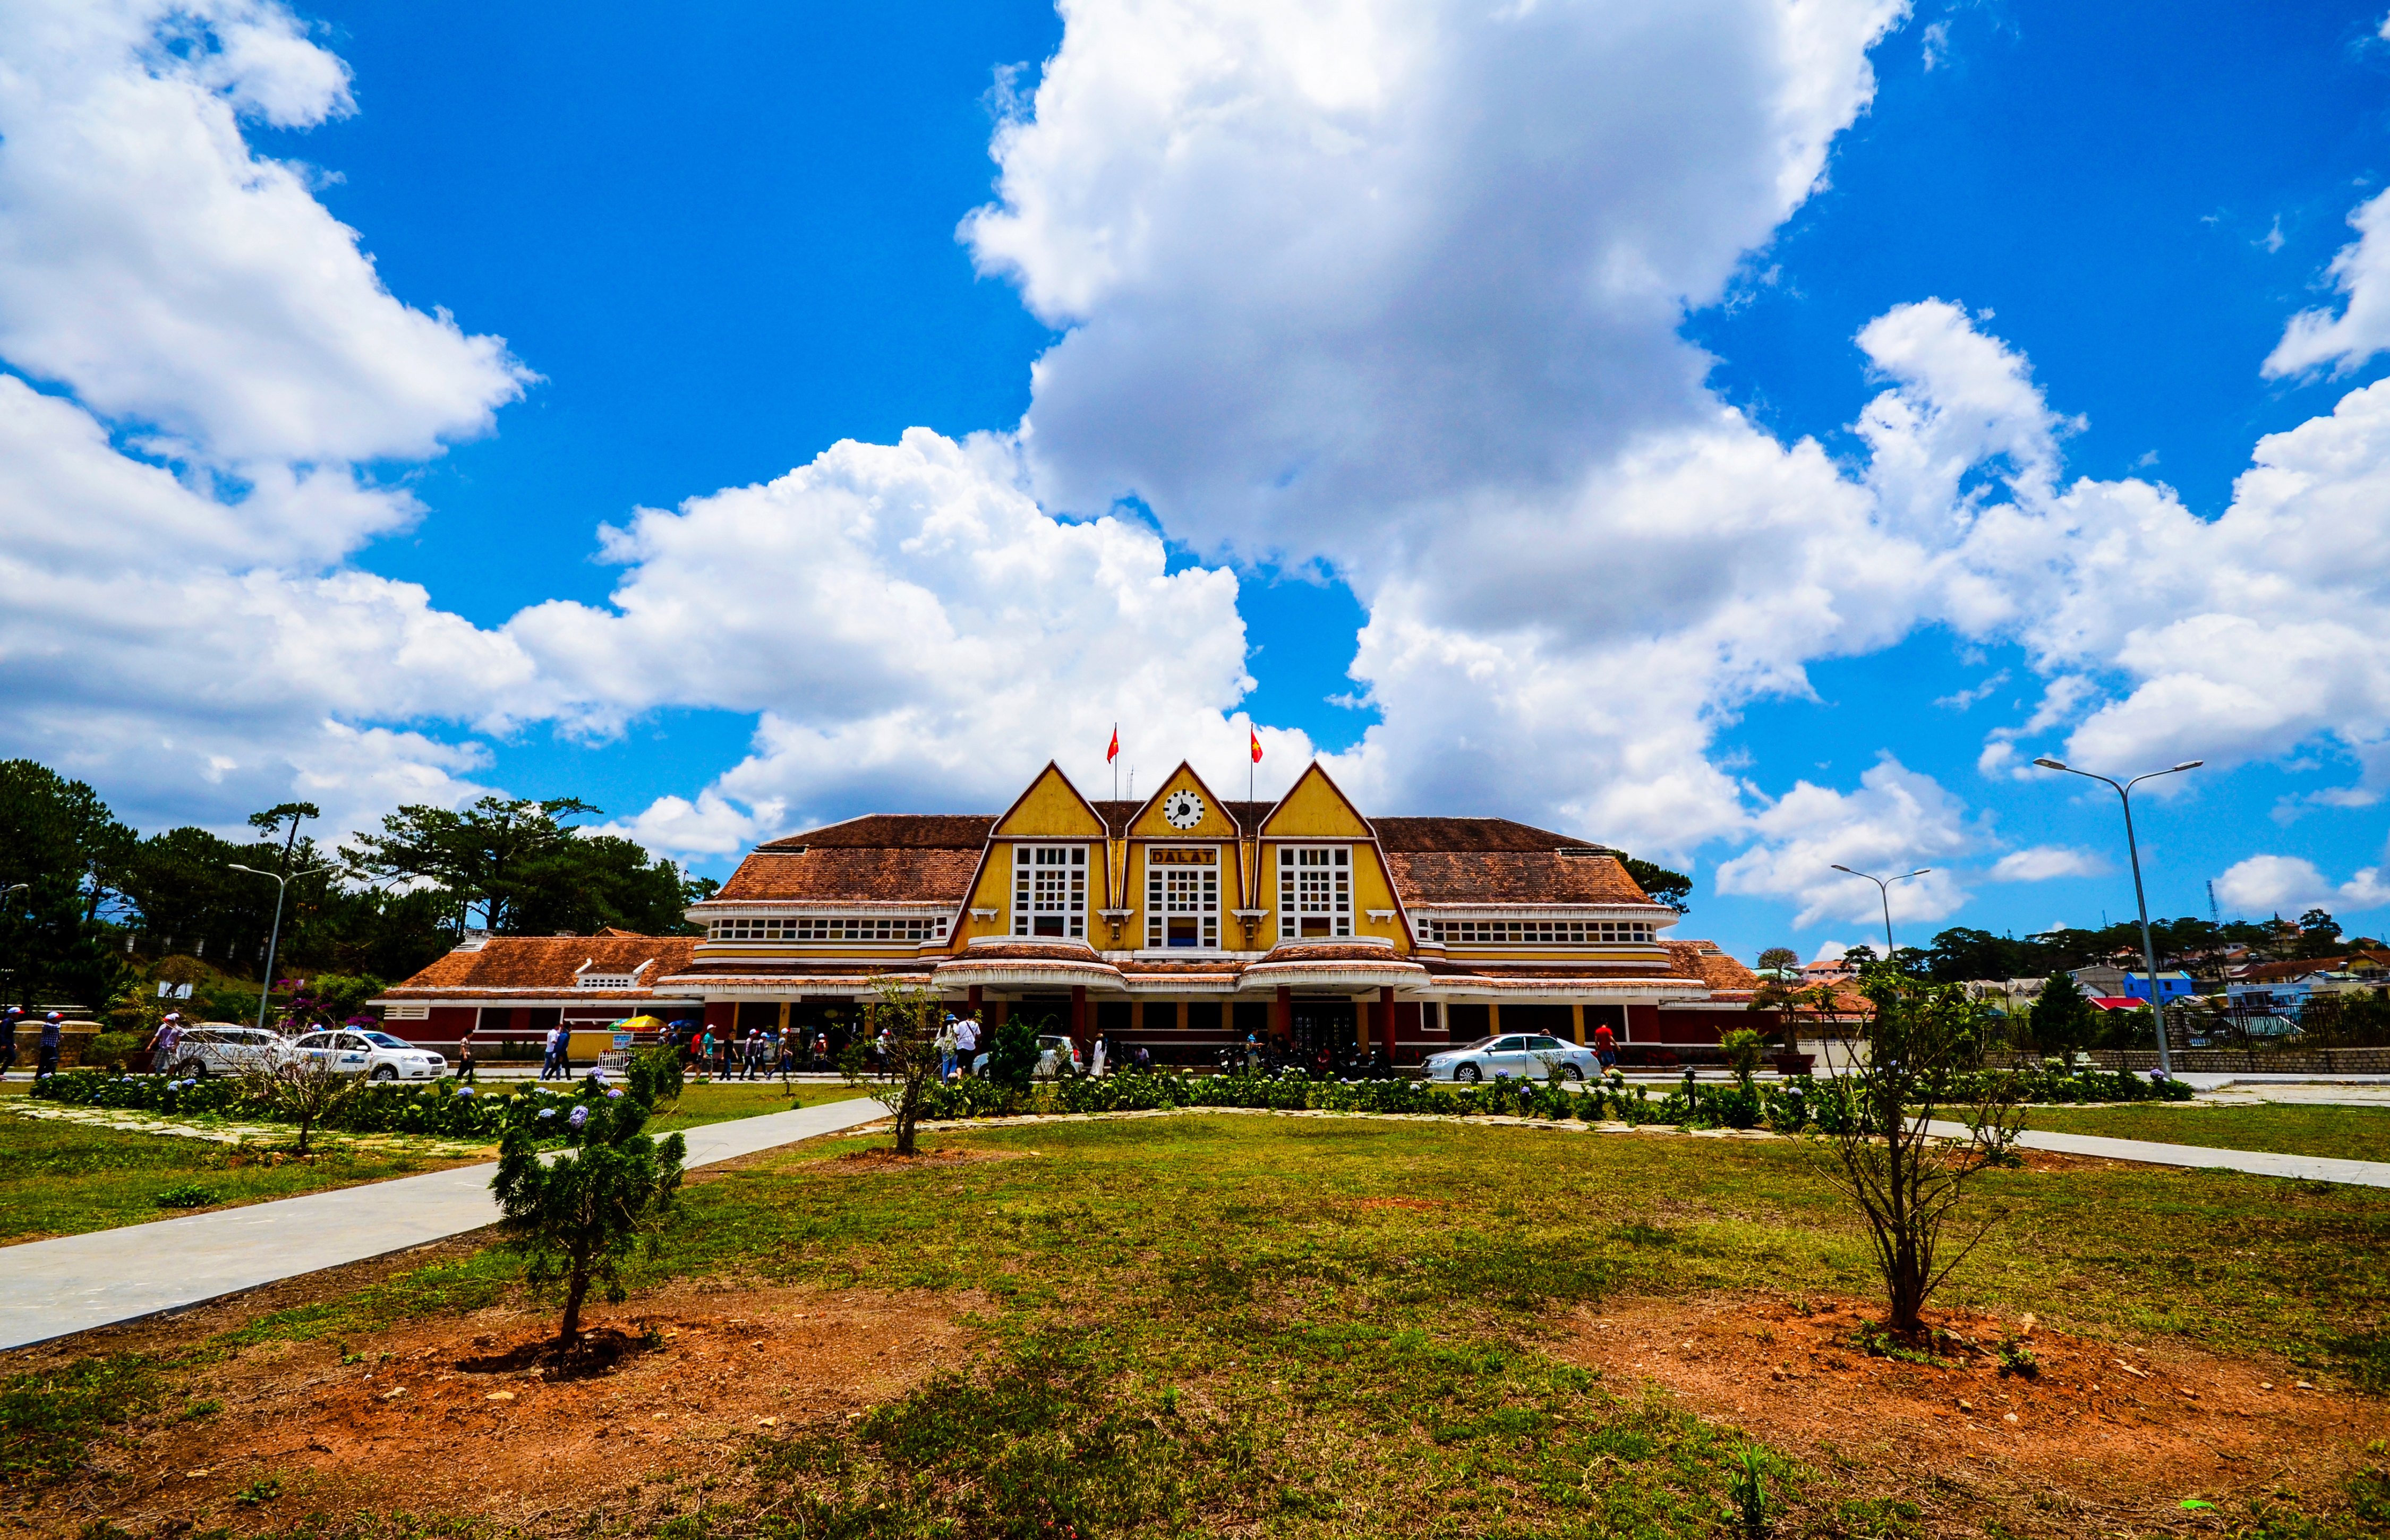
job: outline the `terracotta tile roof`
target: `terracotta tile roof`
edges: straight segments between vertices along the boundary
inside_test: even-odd
[[[1381,845],[1390,852],[1549,852],[1561,849],[1603,852],[1608,849],[1594,842],[1501,818],[1426,816],[1422,817],[1382,817],[1370,820]]]
[[[1708,941],[1670,939],[1663,942],[1672,959],[1673,972],[1703,979],[1715,991],[1752,992],[1757,989],[1761,981],[1749,969]]]
[[[437,991],[467,994],[502,990],[549,989],[594,997],[610,996],[619,992],[575,990],[575,972],[587,961],[593,972],[627,974],[645,962],[652,962],[639,976],[642,987],[652,987],[659,979],[686,969],[700,937],[649,937],[611,930],[592,937],[492,937],[477,951],[452,951],[385,993],[386,997],[403,997],[414,992]]]
[[[1390,850],[1386,858],[1398,892],[1406,905],[1442,904],[1571,904],[1644,905],[1651,903],[1615,856],[1605,854],[1562,854],[1554,850],[1525,852],[1503,850]],[[1403,820],[1415,823],[1501,822],[1497,820]]]
[[[973,944],[954,955],[957,959],[966,961],[980,959],[1022,960],[1044,960],[1072,962],[1100,961],[1099,956],[1089,946],[1080,943],[1044,941],[1021,941]]]
[[[1259,960],[1268,963],[1308,961],[1398,962],[1407,960],[1389,947],[1361,944],[1296,942],[1277,946]]]
[[[884,846],[821,845],[787,850],[777,841],[749,855],[713,899],[717,901],[766,901],[820,903],[933,903],[951,905],[964,901],[982,850],[977,843],[967,848],[922,844]]]
[[[996,820],[992,815],[866,815],[771,841],[757,847],[764,851],[801,850],[816,847],[850,848],[961,849],[976,852],[983,847]]]

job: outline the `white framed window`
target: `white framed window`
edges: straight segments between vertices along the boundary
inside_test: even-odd
[[[1428,941],[1458,945],[1591,945],[1652,942],[1653,928],[1644,921],[1558,921],[1429,918],[1423,926]]]
[[[1149,948],[1185,947],[1217,948],[1218,941],[1220,857],[1218,847],[1149,846],[1146,856],[1148,876],[1146,943]]]
[[[712,941],[909,943],[918,943],[945,937],[951,918],[938,916],[858,916],[810,915],[791,917],[745,917],[709,922],[708,936]]]
[[[1085,938],[1088,865],[1087,849],[1085,845],[1055,846],[1017,843],[1012,847],[1014,898],[1011,935],[1025,937]]]
[[[1279,853],[1280,937],[1306,939],[1349,937],[1352,933],[1351,863],[1349,847],[1279,846]]]

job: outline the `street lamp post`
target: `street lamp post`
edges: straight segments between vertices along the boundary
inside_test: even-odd
[[[277,882],[277,901],[270,936],[257,1022],[260,1031],[264,1029],[274,974],[276,956],[278,946],[278,931],[289,880],[300,877],[315,875],[337,869],[335,866],[326,866],[302,872],[281,875],[237,864],[228,864],[229,869],[269,878]]]
[[[2159,981],[2129,804],[2129,789],[2145,780],[2201,767],[2204,761],[2187,761],[2159,771],[2147,773],[2121,784],[2104,776],[2073,767],[2053,758],[2044,757],[2035,759],[2036,766],[2076,775],[2100,781],[2118,791],[2122,802],[2131,866],[2134,881],[2152,1018],[2155,1025],[2160,1072],[2171,1080],[2173,1076]]]
[[[1858,871],[1839,864],[1833,864],[1831,869],[1870,880],[1878,885],[1882,902],[1886,945],[1886,965],[1893,964],[1895,950],[1892,925],[1889,910],[1888,889],[1890,883],[1927,875],[1933,868],[1923,868],[1887,879]]]

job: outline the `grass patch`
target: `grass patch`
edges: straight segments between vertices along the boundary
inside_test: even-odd
[[[330,1139],[321,1152],[303,1159],[183,1136],[151,1135],[10,1114],[4,1123],[8,1158],[0,1163],[0,1241],[45,1235],[77,1234],[158,1219],[162,1208],[262,1201],[441,1168],[461,1162],[384,1149],[356,1148]]]
[[[2390,1108],[2294,1105],[2224,1106],[2154,1103],[2122,1107],[2071,1108],[2036,1107],[2024,1110],[2023,1126],[2035,1130],[2327,1158],[2390,1161]]]
[[[1719,1289],[1870,1297],[1877,1289],[1862,1238],[1797,1143],[1552,1134],[1465,1125],[1215,1116],[976,1130],[932,1138],[1013,1159],[862,1169],[834,1158],[869,1140],[814,1142],[691,1187],[661,1261],[634,1275],[635,1287],[681,1274],[883,1290],[978,1290],[986,1348],[977,1362],[862,1415],[744,1439],[740,1482],[633,1496],[593,1493],[582,1531],[675,1535],[1020,1536],[1023,1540],[1165,1533],[1706,1536],[2051,1533],[1980,1495],[1856,1454],[1816,1469],[1553,1354],[1579,1307],[1617,1293],[1676,1296]],[[1988,1174],[1981,1200],[2005,1219],[1945,1292],[1944,1303],[2039,1315],[2052,1326],[2122,1338],[2176,1334],[2209,1352],[2273,1352],[2323,1367],[2390,1368],[2390,1193],[2156,1168]],[[486,1252],[251,1323],[211,1350],[279,1338],[356,1341],[402,1318],[460,1315],[511,1297],[513,1261]],[[2360,1482],[2309,1505],[2276,1498],[2249,1533],[2321,1540],[2358,1534],[2375,1489]],[[394,1517],[334,1517],[324,1534],[382,1533]]]
[[[843,1084],[793,1083],[785,1090],[778,1082],[715,1082],[701,1084],[690,1080],[674,1110],[652,1120],[649,1128],[661,1134],[716,1123],[849,1099],[868,1094],[868,1088],[851,1088]]]
[[[91,1442],[104,1431],[163,1405],[168,1390],[151,1361],[138,1355],[80,1360],[66,1367],[16,1375],[0,1380],[0,1490],[31,1481],[62,1477],[79,1462]]]

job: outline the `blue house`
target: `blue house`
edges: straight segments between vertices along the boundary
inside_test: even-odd
[[[2198,992],[2195,982],[2183,970],[2160,971],[2156,978],[2159,987],[2158,999],[2162,1005],[2194,996]],[[2145,1001],[2151,998],[2148,975],[2127,972],[2122,977],[2122,992],[2126,996]]]

